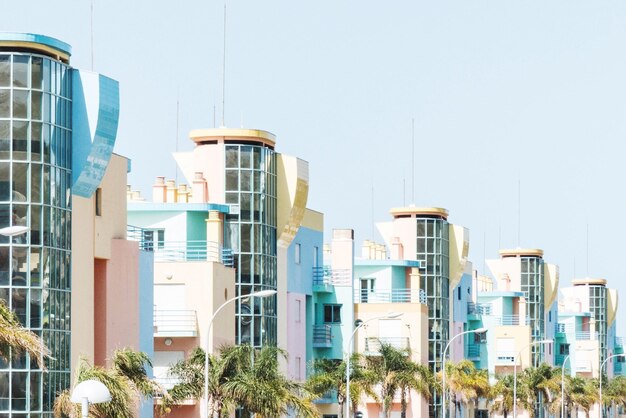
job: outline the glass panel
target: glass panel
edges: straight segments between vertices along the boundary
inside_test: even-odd
[[[30,305],[30,328],[41,328],[41,289],[31,289],[30,294],[31,292]]]
[[[29,122],[25,121],[13,121],[13,150],[12,154],[14,159],[19,160],[27,160],[28,140],[28,136]]]
[[[10,121],[6,120],[0,120],[0,159],[6,160],[10,159]],[[8,171],[8,167],[6,167],[5,170]]]
[[[27,317],[27,301],[28,289],[22,288],[12,288],[12,309],[15,313],[19,320],[24,327],[28,325],[26,321]],[[13,276],[13,284],[20,283],[20,285],[26,285],[25,279],[21,278],[17,276]]]
[[[9,118],[10,116],[10,106],[11,102],[10,97],[10,90],[6,89],[0,89],[0,118]]]
[[[0,410],[10,410],[9,401],[10,401],[9,390],[10,386],[9,381],[9,372],[0,372]]]
[[[41,89],[42,85],[42,65],[43,59],[40,57],[32,57],[31,70],[31,89]]]
[[[32,122],[31,125],[31,161],[41,161],[41,148],[42,128],[42,124],[37,122]]]
[[[241,182],[240,189],[242,191],[250,191],[251,187],[251,177],[252,171],[246,170],[242,170],[240,174],[240,178]]]
[[[13,90],[13,117],[15,118],[24,119],[28,118],[29,91],[25,90]]]
[[[34,91],[32,92],[31,109],[31,119],[36,120],[41,120],[42,112],[42,93],[40,92]]]
[[[27,190],[28,168],[28,164],[24,163],[13,163],[13,176],[12,180],[13,202],[26,202]]]
[[[225,152],[225,164],[226,168],[234,168],[238,167],[238,148],[235,146],[227,146]]]
[[[243,168],[250,168],[251,166],[251,161],[252,147],[248,146],[242,146],[241,148],[240,155],[241,163],[240,167]]]
[[[28,68],[29,56],[14,56],[13,69],[13,87],[28,87]]]
[[[238,171],[236,170],[226,170],[226,190],[238,190]]]
[[[40,403],[41,389],[41,373],[37,372],[31,372],[30,377],[30,407],[31,411],[38,411],[41,407]],[[35,415],[31,414],[31,418]]]
[[[26,393],[26,384],[28,373],[15,373],[15,371],[12,375],[12,382],[11,386],[12,390],[11,397],[11,409],[14,410],[21,411],[26,410],[26,402],[27,398]]]
[[[5,87],[10,86],[10,55],[0,55],[0,86]]]
[[[31,287],[39,287],[41,284],[41,276],[40,278],[41,269],[40,265],[41,261],[41,248],[35,247],[30,247],[30,261]]]

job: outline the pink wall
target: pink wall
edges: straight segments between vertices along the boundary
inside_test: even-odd
[[[104,365],[115,349],[127,347],[139,348],[139,250],[136,242],[116,239],[111,242],[111,260],[95,259],[95,325],[95,345],[94,362],[98,365]]]
[[[304,380],[306,376],[306,295],[297,293],[287,292],[287,335],[288,365],[288,370],[289,378],[299,380]],[[300,311],[298,317],[298,302],[299,300]],[[301,358],[298,366],[297,358]]]

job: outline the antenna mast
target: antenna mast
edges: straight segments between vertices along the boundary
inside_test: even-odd
[[[175,152],[177,153],[179,149],[179,94],[177,94],[176,111],[176,135],[175,148]],[[177,186],[178,184],[178,166],[176,162],[175,163],[175,179]]]
[[[226,0],[224,3],[224,15],[223,38],[223,66],[222,71],[223,69],[222,80],[222,117],[221,126],[225,128],[225,81],[226,75],[225,77],[226,69]]]
[[[415,123],[414,125],[415,120],[416,119],[412,118],[412,155],[411,153],[412,159],[412,192],[412,202],[414,205],[415,201],[415,184],[414,186],[415,180],[415,128]]]
[[[94,69],[94,43],[93,24],[94,4],[94,0],[91,0],[90,5],[90,35],[91,57],[91,71],[95,70]]]

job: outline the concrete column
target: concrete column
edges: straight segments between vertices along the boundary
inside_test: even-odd
[[[212,248],[207,248],[207,261],[221,262],[221,251],[223,244],[223,220],[219,211],[209,211],[207,221],[207,246],[217,246],[217,252]]]

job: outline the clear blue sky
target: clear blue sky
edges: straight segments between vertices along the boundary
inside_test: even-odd
[[[521,246],[544,248],[546,260],[560,265],[561,283],[569,284],[573,276],[605,277],[626,299],[624,198],[626,117],[626,4],[622,1],[378,1],[231,0],[228,5],[226,107],[226,125],[266,129],[278,135],[277,150],[309,160],[311,169],[310,207],[325,213],[326,229],[353,227],[358,241],[372,237],[372,220],[389,220],[388,208],[405,204],[444,206],[450,210],[450,220],[471,229],[471,259],[482,272],[484,255],[497,258],[497,248],[518,246],[518,180],[521,184]],[[180,99],[179,149],[192,149],[186,133],[193,128],[213,127],[213,105],[221,112],[222,1],[94,0],[95,69],[121,81],[122,113],[116,151],[133,159],[131,183],[148,195],[155,175],[174,176],[175,170],[170,154],[176,144],[176,100]],[[90,68],[90,8],[87,0],[28,1],[0,0],[3,30],[43,33],[73,45],[73,66]],[[415,118],[416,181],[411,180],[411,118]],[[625,318],[618,325],[621,336],[626,336]]]

